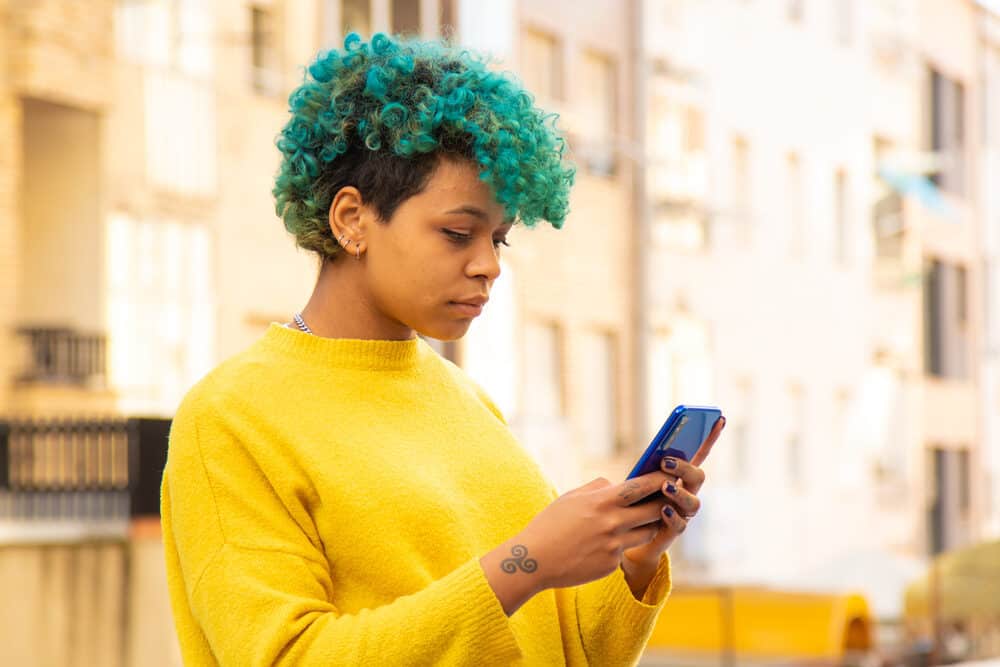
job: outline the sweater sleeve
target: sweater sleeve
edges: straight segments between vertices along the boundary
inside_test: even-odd
[[[636,599],[626,581],[623,571],[619,568],[606,577],[577,587],[575,599],[577,621],[584,650],[590,664],[615,666],[636,664],[646,646],[660,611],[669,595],[671,585],[670,560],[665,552],[661,557],[658,567],[641,600]]]
[[[671,574],[669,556],[665,552],[661,557],[658,567],[641,600],[635,598],[620,567],[604,578],[573,588],[569,599],[573,601],[580,638],[588,663],[596,665],[631,665],[637,663],[648,641],[659,614],[671,590]],[[478,384],[472,383],[480,399],[505,425],[506,419],[487,393]],[[550,485],[549,490],[552,500],[559,497],[558,491]]]
[[[507,618],[476,557],[420,590],[383,606],[344,614],[334,605],[334,578],[316,535],[311,535],[306,522],[282,501],[252,457],[217,419],[203,419],[184,405],[175,418],[170,437],[168,463],[163,485],[164,532],[176,552],[167,560],[178,564],[168,576],[180,578],[194,626],[178,625],[178,632],[198,634],[220,665],[324,665],[335,664],[454,665],[515,664],[522,654]]]

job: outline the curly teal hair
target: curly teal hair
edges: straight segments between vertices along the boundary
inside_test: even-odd
[[[401,201],[423,190],[435,165],[445,156],[475,162],[481,178],[491,186],[508,219],[532,227],[541,219],[560,229],[568,213],[568,197],[575,169],[563,159],[567,144],[555,126],[556,115],[535,108],[533,98],[510,74],[492,71],[483,57],[436,41],[424,42],[375,34],[368,44],[355,32],[345,38],[343,49],[323,52],[309,68],[303,82],[289,97],[291,117],[275,142],[283,156],[273,189],[277,212],[299,246],[331,258],[342,251],[328,227],[328,211],[337,190],[353,184],[386,222]]]

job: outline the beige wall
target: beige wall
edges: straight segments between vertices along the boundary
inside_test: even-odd
[[[978,275],[981,214],[971,200],[950,200],[958,220],[942,221],[912,199],[906,202],[907,232],[904,256],[888,286],[874,255],[870,208],[875,200],[873,138],[890,138],[898,149],[912,153],[926,149],[923,124],[925,60],[966,83],[967,130],[974,124],[978,106],[972,3],[929,0],[918,3],[892,3],[903,11],[879,27],[877,16],[889,3],[872,3],[856,13],[851,42],[841,45],[834,34],[833,3],[807,3],[803,22],[792,23],[776,5],[675,2],[664,16],[681,28],[672,38],[652,39],[651,47],[670,62],[698,65],[694,97],[703,104],[712,183],[705,203],[717,224],[715,240],[705,252],[655,247],[653,264],[663,269],[653,290],[655,323],[669,330],[680,315],[692,316],[709,330],[715,401],[744,400],[737,388],[747,380],[754,388],[747,469],[735,476],[725,457],[737,434],[725,437],[706,467],[713,478],[727,481],[704,489],[706,512],[699,519],[701,549],[716,577],[794,582],[796,570],[816,582],[838,559],[866,551],[919,559],[926,553],[926,449],[931,445],[976,447],[981,438],[976,378],[958,382],[931,381],[924,378],[920,276],[925,256],[961,259],[970,271],[971,328],[980,326],[983,300]],[[742,135],[750,146],[751,238],[744,243],[728,216],[733,137]],[[846,396],[850,414],[862,415],[871,395],[870,379],[888,359],[900,402],[896,414],[846,430],[837,404]],[[805,250],[795,257],[789,251],[785,160],[792,151],[800,157],[807,214]],[[851,261],[841,265],[834,257],[833,183],[837,169],[847,173]],[[787,443],[795,386],[802,387],[805,418],[803,478],[797,486],[787,473]],[[900,41],[895,60],[874,46],[880,37]],[[755,516],[752,507],[784,507],[780,519]],[[669,35],[667,28],[650,20],[650,36]],[[879,452],[871,433],[881,427],[886,432]],[[978,141],[971,129],[966,137],[971,153]],[[975,162],[969,162],[969,182],[976,182]]]
[[[16,304],[20,280],[20,256],[18,251],[20,244],[20,229],[18,211],[21,174],[21,107],[5,88],[0,85],[0,135],[6,138],[0,144],[0,411],[6,406],[11,392],[10,381],[20,357],[20,347],[15,345],[14,329],[19,321]],[[0,71],[6,71],[2,68],[4,49],[0,46]],[[0,23],[0,37],[5,28]]]
[[[540,30],[557,38],[560,48],[563,100],[549,102],[537,91],[546,109],[560,114],[559,127],[570,134],[570,159],[577,163],[577,180],[571,193],[569,217],[560,231],[543,224],[535,230],[519,230],[511,236],[514,247],[506,254],[518,274],[517,297],[520,323],[557,322],[563,331],[561,388],[566,409],[564,424],[555,431],[543,429],[533,436],[530,427],[521,432],[522,439],[538,438],[544,441],[528,448],[552,454],[543,458],[543,468],[565,491],[600,474],[616,480],[627,472],[625,467],[647,434],[632,422],[634,350],[630,316],[634,294],[631,272],[631,245],[634,229],[634,214],[631,198],[632,163],[625,147],[632,129],[630,119],[634,97],[630,83],[629,23],[620,3],[592,0],[584,2],[516,3],[513,40],[515,54],[519,54],[524,29]],[[616,344],[614,409],[617,437],[626,449],[610,459],[591,460],[580,451],[590,411],[604,408],[585,404],[588,394],[579,387],[591,364],[586,337],[596,332],[611,334]],[[575,151],[591,132],[581,117],[590,92],[579,84],[584,55],[588,50],[599,53],[613,61],[616,85],[614,145],[608,147],[616,160],[614,176],[593,175]],[[531,350],[522,345],[518,361],[524,367],[533,363]],[[517,55],[506,65],[520,71],[537,64],[525,62]]]
[[[55,2],[27,3],[4,2],[0,11],[0,97],[0,172],[0,413],[11,407],[12,377],[19,368],[23,346],[15,345],[14,330],[29,319],[57,317],[62,322],[88,328],[101,328],[100,292],[95,290],[91,271],[103,251],[103,236],[96,228],[99,223],[99,190],[92,186],[100,164],[92,161],[98,136],[91,114],[86,121],[78,115],[67,139],[90,145],[59,158],[87,164],[83,172],[70,176],[68,168],[55,180],[68,204],[84,207],[82,226],[73,227],[73,210],[54,210],[56,198],[50,195],[28,203],[21,188],[26,183],[25,132],[40,129],[29,127],[24,117],[24,99],[43,100],[95,114],[108,101],[110,81],[111,17],[112,0],[101,0],[84,4]],[[38,232],[43,238],[54,230],[53,223],[29,225],[25,219],[35,220],[48,205],[54,206],[45,214],[81,234],[57,240],[42,240],[43,256],[25,256],[28,232]],[[57,294],[36,291],[48,281],[37,279],[40,268],[70,275],[70,285],[57,285]],[[49,160],[54,156],[54,144],[44,149]],[[49,139],[35,136],[34,146]],[[83,182],[77,185],[70,181],[77,176]]]
[[[982,539],[986,509],[983,504],[987,480],[980,462],[986,448],[983,438],[983,405],[979,399],[983,380],[980,376],[980,359],[984,311],[982,263],[986,220],[978,190],[982,182],[979,176],[983,167],[978,155],[982,147],[980,129],[982,106],[976,5],[970,1],[921,0],[918,40],[927,63],[963,85],[965,90],[965,138],[966,190],[962,196],[944,193],[951,214],[947,219],[917,210],[912,218],[926,258],[960,263],[968,272],[969,376],[962,380],[926,378],[924,390],[923,435],[925,448],[964,448],[971,452],[970,491],[971,506],[967,517],[954,517],[961,529],[948,531],[963,541]],[[927,478],[931,471],[925,468],[923,477]]]
[[[125,665],[139,667],[181,667],[182,663],[168,596],[164,550],[157,523],[153,530],[147,530],[142,534],[133,536],[128,545],[129,562],[126,598],[128,623],[125,641]]]
[[[125,582],[125,548],[122,543],[105,542],[66,545],[24,546],[0,545],[0,633],[0,664],[45,667],[118,667],[123,665],[124,629],[121,621],[124,616]]]
[[[14,28],[8,54],[13,84],[20,94],[84,108],[98,108],[106,104],[110,97],[112,80],[109,69],[113,55],[113,32],[112,12],[116,0],[93,0],[86,3],[63,2],[59,0],[45,0],[41,2],[7,2],[7,15],[4,19]]]
[[[16,97],[10,77],[12,70],[10,63],[11,49],[14,37],[10,21],[4,20],[0,22],[0,137],[5,138],[0,143],[0,411],[6,406],[11,391],[10,378],[15,369],[16,357],[13,353],[15,341],[13,330],[16,324],[16,306],[19,283],[19,234],[20,230],[18,213],[21,172],[21,107]],[[8,12],[5,2],[0,5],[0,12]]]
[[[281,154],[273,143],[288,117],[287,96],[301,79],[301,71],[315,56],[317,41],[316,3],[283,3],[282,34],[285,55],[282,93],[270,97],[254,92],[244,76],[219,81],[219,158],[220,186],[213,226],[218,302],[217,358],[224,358],[244,348],[260,335],[270,320],[286,321],[305,304],[311,292],[317,266],[311,255],[298,251],[275,213],[271,190]],[[248,35],[250,14],[245,4],[232,2],[217,5],[215,21]],[[249,55],[245,49],[221,45],[216,49],[219,71],[244,72]]]
[[[158,522],[142,524],[129,540],[12,545],[0,544],[0,663],[4,665],[30,665],[38,667],[178,667],[182,664],[167,592],[164,555]]]

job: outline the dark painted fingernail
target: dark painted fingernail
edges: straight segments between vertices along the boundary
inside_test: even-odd
[[[667,505],[665,505],[662,511],[667,518],[672,518],[674,514],[674,511],[671,506]]]
[[[677,490],[675,486],[672,484],[667,484],[666,491],[667,489],[667,493],[674,494],[675,494]]]
[[[667,457],[663,459],[664,466],[669,469],[674,469],[677,467],[677,463],[675,459]]]

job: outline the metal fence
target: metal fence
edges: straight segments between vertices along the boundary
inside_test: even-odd
[[[29,352],[26,368],[19,378],[19,382],[49,382],[74,384],[90,386],[102,386],[106,383],[107,346],[106,335],[82,333],[69,328],[37,327],[26,327],[18,330],[18,334],[27,339]]]
[[[160,480],[165,463],[170,420],[145,418],[99,420],[22,420],[0,421],[0,520],[113,520],[144,516],[158,516]]]

